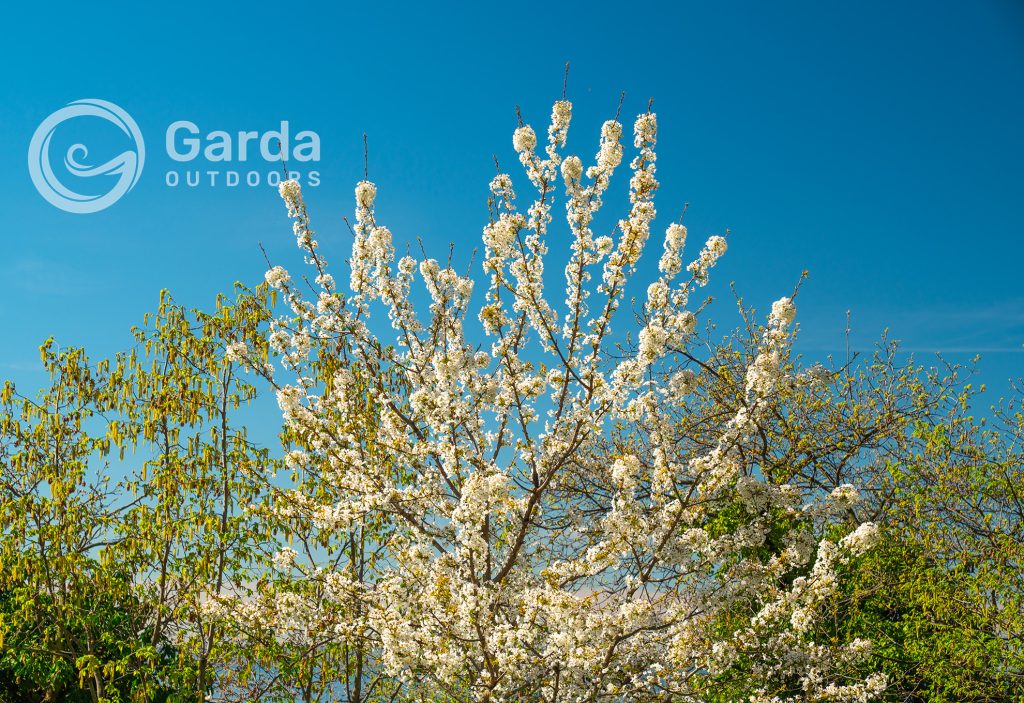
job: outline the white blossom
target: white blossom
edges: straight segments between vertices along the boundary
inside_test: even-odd
[[[348,291],[337,290],[317,247],[297,182],[281,185],[293,230],[320,287],[311,295],[276,266],[265,275],[287,306],[268,331],[269,347],[293,378],[274,385],[288,435],[302,444],[284,457],[295,475],[315,474],[317,483],[276,494],[276,515],[314,529],[325,550],[346,548],[348,531],[371,525],[384,536],[366,579],[328,559],[296,569],[296,553],[285,547],[272,558],[283,580],[317,578],[317,588],[347,604],[330,610],[286,590],[262,605],[280,636],[306,642],[323,622],[370,647],[375,664],[416,699],[451,690],[480,701],[549,700],[557,683],[560,700],[663,700],[705,700],[709,674],[746,661],[756,673],[751,700],[772,700],[771,684],[797,682],[809,700],[870,700],[884,688],[884,678],[857,676],[852,662],[870,650],[866,643],[847,648],[813,638],[825,602],[838,591],[838,565],[875,544],[879,531],[868,522],[837,543],[817,538],[808,527],[836,518],[834,508],[851,504],[856,490],[842,486],[829,496],[810,496],[760,475],[763,434],[790,379],[793,301],[782,297],[752,341],[751,358],[734,394],[715,394],[716,360],[703,361],[694,333],[703,308],[688,303],[727,249],[725,237],[711,236],[682,274],[687,231],[681,223],[669,223],[658,246],[657,277],[631,289],[655,223],[657,117],[648,111],[634,119],[628,210],[599,235],[594,231],[612,176],[624,161],[623,126],[616,119],[604,122],[591,166],[564,152],[573,105],[558,100],[541,150],[533,127],[520,125],[512,139],[530,193],[520,205],[510,174],[500,173],[490,181],[490,215],[481,229],[484,280],[465,273],[458,248],[450,258],[395,256],[410,238],[378,221],[375,183],[358,183]],[[564,293],[550,294],[549,247],[565,246]],[[700,412],[701,442],[681,438],[679,424]],[[555,230],[552,204],[563,203],[568,236]],[[733,506],[738,516],[717,520],[721,506]],[[727,618],[736,625],[731,633],[718,627]]]
[[[285,572],[291,569],[295,562],[297,555],[296,551],[288,547],[284,547],[273,556],[273,566],[279,571]]]

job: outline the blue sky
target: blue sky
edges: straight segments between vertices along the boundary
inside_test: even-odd
[[[0,144],[9,166],[0,172],[0,203],[5,223],[0,261],[0,375],[38,386],[36,346],[48,336],[107,355],[129,344],[128,328],[154,307],[163,286],[188,305],[207,306],[235,280],[256,282],[265,268],[257,242],[287,265],[296,259],[288,222],[276,193],[266,187],[166,187],[165,172],[182,168],[164,152],[165,129],[175,120],[190,120],[205,132],[277,129],[281,121],[320,134],[319,186],[306,191],[324,247],[340,265],[349,239],[341,218],[352,210],[352,187],[362,174],[362,133],[370,134],[370,176],[379,185],[378,214],[401,241],[419,236],[439,254],[451,240],[464,262],[479,239],[493,154],[511,167],[515,104],[539,128],[561,91],[563,63],[571,60],[568,97],[576,104],[569,149],[592,157],[600,123],[613,114],[621,90],[627,91],[624,115],[636,115],[653,96],[659,117],[659,231],[686,201],[691,241],[731,229],[731,250],[717,271],[719,295],[733,279],[748,302],[763,308],[790,289],[804,268],[811,274],[801,294],[802,349],[813,356],[842,351],[846,309],[852,310],[854,348],[869,348],[885,326],[915,352],[983,353],[982,379],[1000,391],[1024,371],[1024,296],[1020,284],[1024,216],[1024,6],[1011,0],[956,3],[485,3],[465,7],[434,4],[191,3],[157,4],[16,3],[5,10],[0,89]],[[59,211],[37,194],[24,164],[32,133],[48,114],[81,97],[115,102],[133,116],[146,140],[146,164],[136,188],[107,210],[85,216]],[[276,167],[257,158],[233,167],[267,173]],[[718,306],[727,324],[731,303]],[[203,171],[224,165],[192,163]]]

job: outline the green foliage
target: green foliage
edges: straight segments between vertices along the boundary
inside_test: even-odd
[[[844,366],[805,371],[788,390],[773,422],[761,426],[762,444],[753,464],[765,478],[825,494],[846,483],[860,491],[861,503],[847,508],[847,530],[867,520],[884,526],[884,543],[855,563],[843,567],[840,591],[815,637],[842,644],[861,638],[873,641],[873,653],[864,671],[885,671],[889,684],[884,699],[892,702],[1024,701],[1024,491],[1024,417],[1015,402],[994,408],[985,420],[972,414],[980,391],[967,383],[972,369],[943,364],[928,369],[901,355],[896,345],[885,343],[870,360],[850,359]],[[702,422],[712,413],[730,414],[742,401],[745,370],[758,330],[750,314],[747,334],[723,343],[707,340],[715,355],[698,368],[699,387],[677,419],[677,433],[696,450],[712,441]],[[717,700],[738,700],[746,697],[742,662],[718,681]],[[723,533],[743,525],[742,508],[733,504],[720,508],[712,524]],[[733,624],[725,620],[721,625],[726,633]],[[843,530],[827,536],[839,540]]]
[[[164,294],[157,312],[135,335],[138,347],[113,359],[92,363],[81,349],[58,350],[50,340],[40,350],[52,382],[37,398],[25,397],[8,383],[0,396],[0,585],[4,607],[0,617],[0,662],[13,681],[7,694],[15,700],[83,700],[114,703],[172,699],[201,701],[213,683],[213,660],[222,635],[217,624],[203,620],[201,602],[231,588],[244,589],[261,556],[256,547],[267,540],[260,524],[240,509],[263,492],[269,453],[252,445],[232,414],[255,396],[256,388],[241,379],[238,365],[224,360],[225,343],[241,339],[259,350],[268,306],[262,291],[243,294],[230,306],[219,300],[216,314],[188,313]]]
[[[72,602],[59,603],[45,594],[34,594],[18,587],[5,593],[0,606],[0,621],[5,637],[0,667],[0,702],[9,703],[54,700],[82,703],[91,701],[89,681],[103,680],[103,695],[107,701],[151,700],[157,703],[170,700],[172,692],[154,678],[154,672],[174,662],[178,654],[166,640],[152,645],[151,632],[137,627],[145,618],[146,606],[131,594],[123,575],[103,574],[100,564],[92,564],[94,568],[69,584],[77,595]]]
[[[306,465],[277,481],[270,479],[283,464],[251,439],[239,414],[259,390],[223,352],[228,344],[243,343],[256,364],[268,360],[266,337],[274,302],[264,286],[218,302],[213,314],[185,310],[167,296],[134,334],[135,348],[97,364],[80,349],[59,350],[51,340],[40,349],[51,383],[37,397],[24,396],[9,382],[0,393],[0,703],[200,701],[213,692],[223,700],[402,700],[401,686],[381,675],[371,632],[334,634],[345,608],[359,605],[332,597],[317,573],[280,575],[271,568],[271,556],[283,542],[369,586],[388,541],[402,537],[397,526],[380,521],[332,530],[297,508],[285,523],[268,506],[270,497],[287,505],[286,485],[323,502],[341,501],[327,466]],[[863,501],[847,509],[849,527],[868,520],[884,525],[886,538],[877,549],[843,568],[840,590],[815,636],[841,644],[865,637],[875,643],[866,669],[886,672],[888,701],[945,703],[1024,700],[1024,513],[1022,456],[1024,417],[1014,404],[999,408],[984,422],[969,411],[976,394],[954,366],[935,371],[899,361],[896,347],[886,345],[870,360],[825,370],[789,388],[776,416],[762,427],[762,445],[749,464],[766,479],[824,493],[849,482],[860,489]],[[750,341],[714,342],[710,361],[700,364],[698,388],[676,417],[677,442],[700,454],[717,440],[708,417],[732,415],[742,402]],[[228,595],[269,602],[290,592],[318,605],[324,614],[314,637],[290,640],[274,622],[240,623],[204,606]],[[370,427],[378,415],[369,387],[403,383],[397,372],[380,367],[356,369],[349,409],[332,420],[341,432],[358,422]],[[344,348],[343,340],[317,340],[316,382],[331,390]],[[734,532],[748,521],[742,504],[708,505],[711,536]],[[719,677],[708,701],[745,699],[749,684],[740,661],[730,675]],[[793,526],[780,514],[757,557],[767,560],[778,554],[781,531]],[[309,450],[313,439],[286,427],[279,437],[285,449]],[[718,623],[725,633],[750,614],[739,611]],[[619,454],[616,438],[608,438],[607,456]]]
[[[869,667],[886,672],[890,683],[886,701],[930,701],[936,703],[1007,701],[1019,699],[1022,693],[1019,677],[1014,675],[1002,635],[994,629],[983,601],[988,597],[973,573],[936,562],[925,549],[891,537],[845,572],[841,597],[835,601],[828,621],[830,634],[847,641],[857,638],[870,639],[874,645]]]
[[[908,452],[885,459],[887,503],[880,514],[888,527],[888,539],[847,574],[842,599],[836,604],[833,622],[835,636],[869,638],[876,644],[872,663],[889,674],[888,700],[944,703],[1024,700],[1024,594],[1021,589],[1024,552],[1024,510],[1019,487],[1024,484],[1020,443],[1022,431],[1021,415],[1011,409],[996,408],[992,425],[970,415],[971,386],[964,386],[954,393],[936,394],[933,386],[919,387],[918,405],[933,409],[907,428]]]

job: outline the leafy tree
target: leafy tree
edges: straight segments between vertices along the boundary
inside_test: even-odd
[[[987,421],[972,415],[979,391],[968,383],[973,369],[941,363],[929,369],[900,354],[896,344],[884,342],[870,359],[850,358],[839,368],[810,365],[785,392],[772,421],[763,423],[757,463],[761,472],[776,483],[798,485],[805,492],[828,494],[844,485],[855,486],[859,499],[845,507],[846,519],[831,535],[836,539],[866,519],[884,527],[881,547],[839,569],[841,586],[818,630],[820,637],[847,643],[863,638],[874,644],[863,671],[885,671],[888,681],[886,701],[1004,701],[1024,697],[1024,664],[1021,645],[1024,629],[1021,586],[1024,524],[1019,488],[1022,479],[1021,416],[1013,404],[995,409]],[[701,389],[675,423],[681,438],[698,444],[704,440],[702,418],[715,407],[731,406],[742,393],[743,371],[754,353],[749,333],[724,343],[707,342],[716,352],[696,378]]]
[[[242,296],[231,306],[219,300],[215,314],[188,313],[163,294],[157,313],[135,332],[137,348],[94,366],[80,349],[58,351],[51,341],[42,346],[43,363],[51,374],[51,385],[35,400],[18,394],[11,383],[4,387],[0,420],[0,518],[3,522],[1,591],[6,597],[0,628],[3,659],[16,679],[17,690],[49,701],[69,696],[76,686],[93,701],[146,701],[172,694],[177,700],[204,700],[216,677],[214,664],[224,631],[204,615],[203,603],[223,593],[245,594],[263,557],[258,548],[266,542],[266,530],[243,509],[265,489],[268,452],[249,443],[245,429],[234,422],[234,412],[255,396],[256,388],[239,377],[239,366],[223,357],[224,345],[257,334],[267,307],[262,290]]]
[[[129,572],[121,565],[99,557],[120,539],[115,525],[125,508],[105,471],[105,459],[115,442],[101,416],[105,408],[97,401],[97,379],[81,349],[57,352],[50,341],[42,347],[42,359],[51,376],[51,386],[35,400],[18,395],[9,383],[0,395],[0,480],[3,486],[0,514],[4,539],[0,545],[0,591],[4,596],[0,625],[4,666],[14,679],[14,691],[32,700],[61,700],[78,688],[93,701],[122,701],[147,696],[163,687],[152,673],[155,663],[167,657],[167,640],[145,638],[148,609],[132,592]]]

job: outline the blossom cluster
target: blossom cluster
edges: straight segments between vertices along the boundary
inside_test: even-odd
[[[287,309],[270,331],[269,344],[293,378],[287,385],[271,374],[286,427],[305,444],[287,462],[322,477],[316,491],[282,493],[277,509],[284,518],[311,520],[327,541],[359,527],[387,525],[385,552],[371,577],[345,591],[361,605],[339,615],[345,630],[373,633],[376,659],[387,675],[414,689],[464,691],[472,700],[658,700],[700,697],[710,677],[747,667],[757,684],[753,700],[768,700],[794,681],[801,696],[817,701],[865,701],[879,694],[884,678],[849,678],[870,649],[815,642],[812,632],[822,604],[835,592],[838,565],[872,546],[878,530],[865,524],[838,542],[816,538],[811,527],[824,510],[796,489],[761,476],[751,447],[761,424],[792,380],[786,362],[797,308],[789,297],[774,302],[734,406],[708,418],[717,435],[711,446],[695,447],[678,439],[673,419],[701,387],[701,368],[692,364],[700,312],[689,300],[727,250],[725,237],[711,236],[693,260],[684,266],[687,229],[680,221],[666,225],[657,270],[638,315],[618,312],[654,229],[657,118],[646,110],[634,119],[627,211],[611,235],[595,236],[594,223],[624,158],[623,125],[615,118],[604,123],[593,163],[565,151],[573,105],[556,101],[542,151],[534,128],[521,123],[511,140],[531,194],[522,210],[511,174],[500,173],[490,183],[491,218],[483,228],[485,292],[473,309],[475,280],[434,258],[396,257],[394,235],[375,218],[376,184],[358,183],[348,293],[338,290],[319,251],[298,183],[287,181],[279,189],[318,289],[310,299],[280,266],[267,271],[266,282],[281,293]],[[550,300],[543,274],[557,201],[563,199],[569,250],[563,301]],[[279,604],[289,628],[324,618],[326,605],[289,602]],[[328,564],[302,569],[294,552],[282,548],[273,561],[282,574],[330,573]],[[850,486],[819,502],[834,508],[853,504],[858,496]],[[370,325],[379,310],[387,311],[391,331]],[[742,611],[750,617],[728,632],[722,626]],[[414,304],[416,287],[425,291],[426,310]],[[630,343],[612,335],[620,324]],[[329,351],[331,376],[321,373]]]

